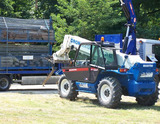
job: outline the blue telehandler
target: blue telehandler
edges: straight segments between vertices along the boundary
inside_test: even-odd
[[[146,62],[141,59],[139,55],[135,55],[136,53],[136,49],[135,45],[136,37],[135,29],[136,25],[136,17],[133,8],[131,0],[120,0],[123,9],[127,18],[127,31],[123,46],[122,52],[118,49],[114,47],[114,44],[105,42],[103,38],[98,42],[90,41],[86,39],[75,36],[69,35],[65,35],[64,40],[61,46],[60,50],[53,54],[53,63],[67,63],[67,66],[62,68],[64,74],[61,77],[58,82],[58,89],[60,97],[69,99],[74,100],[77,98],[78,92],[92,93],[96,95],[98,100],[100,104],[108,108],[115,108],[119,105],[122,95],[132,96],[135,97],[138,104],[146,106],[150,106],[154,105],[157,101],[158,97],[158,86],[159,82],[157,78],[158,70],[156,67],[156,63],[152,62]],[[70,60],[69,56],[70,50],[76,50],[75,58],[72,63],[68,64]]]

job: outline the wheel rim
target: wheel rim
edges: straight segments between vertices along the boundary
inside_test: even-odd
[[[101,99],[105,102],[109,102],[111,98],[111,91],[110,87],[106,84],[102,86],[101,89],[100,93]]]
[[[62,80],[61,85],[61,91],[63,95],[67,95],[69,93],[70,89],[70,84],[68,80],[67,79],[63,79],[65,80]]]
[[[5,78],[1,78],[0,81],[0,88],[3,89],[7,88],[8,87],[9,81]]]

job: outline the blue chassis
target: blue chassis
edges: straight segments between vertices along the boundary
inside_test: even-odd
[[[148,72],[153,72],[153,76],[152,77],[148,77],[142,78],[140,76],[142,72],[141,70],[142,70],[143,65],[141,64],[135,64],[130,70],[124,73],[120,73],[119,71],[115,70],[105,70],[101,71],[98,77],[94,83],[79,82],[78,80],[76,83],[76,85],[78,89],[77,91],[83,92],[96,94],[97,92],[98,85],[100,80],[106,77],[115,77],[120,83],[123,88],[127,89],[127,94],[128,96],[132,96],[136,97],[139,96],[143,96],[150,95],[154,93],[156,89],[156,83],[154,81],[154,76],[158,74],[155,70],[156,70],[156,64],[153,64],[154,68],[148,68],[144,69],[143,67],[143,72],[147,73]],[[84,86],[86,87],[83,87]]]

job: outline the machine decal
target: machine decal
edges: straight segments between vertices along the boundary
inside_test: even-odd
[[[70,69],[63,69],[63,72],[71,72],[84,71],[88,71],[90,69],[86,68],[74,68]]]
[[[153,77],[153,72],[145,72],[140,75],[141,78],[148,77]]]
[[[73,43],[79,45],[80,45],[80,41],[76,40],[71,38],[71,43]]]
[[[129,4],[133,15],[134,15],[133,7],[132,6],[131,1]]]
[[[136,22],[136,18],[134,18],[134,24]]]
[[[153,67],[153,65],[143,65],[143,67]]]
[[[89,88],[87,83],[81,83],[80,82],[79,87],[85,88]]]
[[[77,69],[69,69],[70,73],[71,72],[77,71]]]
[[[91,68],[91,71],[98,71],[98,69],[96,68]]]

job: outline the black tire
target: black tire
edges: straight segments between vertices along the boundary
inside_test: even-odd
[[[151,106],[155,105],[156,101],[157,103],[159,92],[158,86],[159,84],[159,79],[157,75],[154,79],[154,80],[156,83],[156,90],[154,94],[148,96],[136,97],[136,100],[139,105],[146,106]]]
[[[102,79],[99,84],[98,86],[97,93],[98,91],[97,97],[98,95],[98,100],[100,104],[108,108],[116,108],[120,102],[121,98],[122,92],[121,86],[118,80],[112,77],[109,77]]]
[[[60,97],[72,100],[75,100],[76,96],[77,98],[78,92],[76,90],[76,84],[72,81],[67,79],[66,76],[63,75],[63,77],[62,75],[58,82],[58,89]]]
[[[12,82],[10,77],[9,77],[5,75],[1,75],[0,78],[0,91],[5,91],[9,90],[11,83]]]

